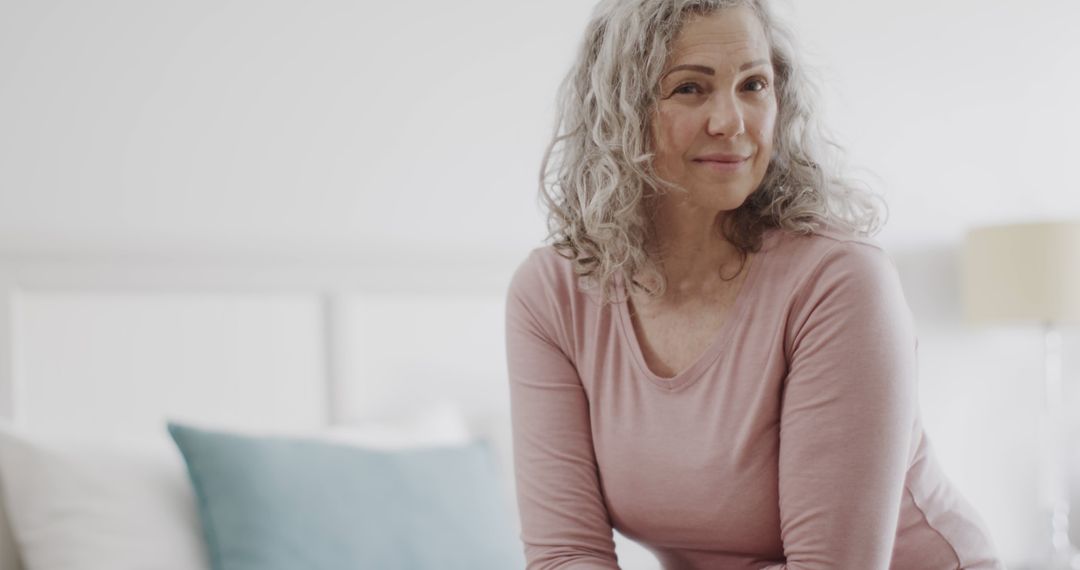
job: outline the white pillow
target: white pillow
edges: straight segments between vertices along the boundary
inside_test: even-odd
[[[0,428],[0,485],[12,530],[26,570],[55,570],[75,568],[90,570],[205,570],[209,565],[193,492],[182,456],[166,433],[159,438],[118,441],[96,441],[84,438],[41,438]],[[397,449],[417,446],[462,444],[471,440],[464,417],[456,406],[446,403],[400,418],[299,434],[379,449]]]
[[[17,550],[6,513],[7,510],[3,498],[3,493],[0,491],[0,570],[22,570],[22,566],[20,562]],[[0,418],[0,430],[8,429],[8,424],[5,419]],[[0,489],[3,489],[3,484],[2,477],[0,477]]]
[[[10,524],[26,570],[68,569],[73,568],[131,570],[197,570],[209,567],[198,519],[194,495],[186,476],[182,456],[164,440],[113,442],[79,440],[63,441],[7,432],[0,434],[0,476]]]

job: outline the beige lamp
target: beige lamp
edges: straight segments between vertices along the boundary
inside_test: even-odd
[[[1017,224],[976,228],[966,235],[963,265],[963,296],[968,322],[982,324],[1010,322],[1039,324],[1043,330],[1045,351],[1045,394],[1044,423],[1040,432],[1045,446],[1042,461],[1046,499],[1052,513],[1050,542],[1045,562],[1048,569],[1080,570],[1080,556],[1069,540],[1069,491],[1065,466],[1062,462],[1069,451],[1064,421],[1061,335],[1058,325],[1080,323],[1080,221]]]

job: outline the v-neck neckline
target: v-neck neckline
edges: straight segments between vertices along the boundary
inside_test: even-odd
[[[703,372],[723,353],[724,348],[730,344],[730,338],[737,326],[743,321],[757,289],[756,282],[766,255],[772,232],[783,231],[778,229],[769,229],[763,239],[763,247],[752,256],[747,275],[742,283],[730,308],[729,313],[706,348],[690,365],[671,377],[662,377],[653,372],[647,364],[629,312],[630,298],[621,274],[617,274],[616,281],[619,294],[622,300],[617,303],[622,336],[632,355],[633,360],[646,379],[656,386],[667,391],[675,391],[691,383],[701,377]]]

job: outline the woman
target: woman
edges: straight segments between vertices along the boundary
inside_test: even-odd
[[[554,244],[533,250],[514,275],[507,297],[507,338],[516,480],[528,569],[618,569],[611,528],[648,547],[668,569],[940,570],[962,568],[1003,568],[979,516],[942,474],[920,422],[917,401],[916,331],[890,257],[869,236],[880,226],[875,202],[831,171],[795,53],[762,0],[611,0],[597,6],[577,61],[562,87],[559,128],[544,160],[542,183]]]

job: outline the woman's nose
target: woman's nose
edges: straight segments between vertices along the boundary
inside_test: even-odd
[[[706,129],[709,135],[731,138],[741,134],[744,129],[743,113],[736,100],[732,96],[715,93],[709,101],[709,112]]]

